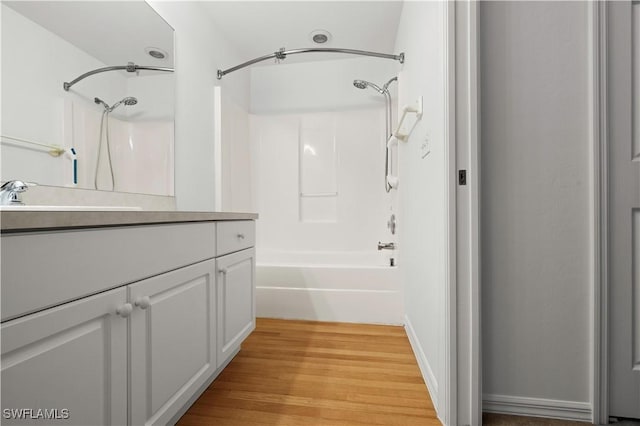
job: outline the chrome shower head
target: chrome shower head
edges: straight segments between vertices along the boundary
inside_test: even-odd
[[[354,86],[359,89],[366,89],[368,83],[362,80],[354,80],[353,83]]]
[[[109,107],[109,112],[111,112],[121,105],[123,104],[126,106],[132,106],[137,104],[138,102],[137,98],[133,97],[126,97],[116,103],[110,108]]]
[[[368,87],[370,87],[374,89],[380,93],[383,94],[385,93],[386,89],[382,89],[376,85],[370,82],[363,80],[354,80],[353,83],[354,86],[359,89],[364,89]]]

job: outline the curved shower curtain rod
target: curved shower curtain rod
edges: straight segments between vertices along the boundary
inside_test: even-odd
[[[160,67],[148,66],[143,66],[137,65],[130,61],[127,65],[121,66],[112,66],[100,68],[90,71],[81,75],[75,79],[70,82],[63,82],[63,90],[68,91],[75,84],[80,81],[92,75],[104,72],[110,71],[121,70],[125,70],[128,72],[136,72],[142,70],[160,71],[167,72],[174,72],[173,68]]]
[[[287,50],[281,49],[271,54],[262,56],[243,63],[225,70],[217,70],[217,78],[220,80],[223,76],[227,74],[251,65],[260,62],[273,58],[281,60],[286,59],[287,55],[316,52],[324,52],[343,53],[347,54],[369,56],[395,60],[404,63],[404,52],[397,55],[389,54],[367,51],[350,49],[332,48],[306,48]]]

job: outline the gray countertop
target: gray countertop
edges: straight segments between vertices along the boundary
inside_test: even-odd
[[[64,229],[87,228],[143,225],[154,224],[236,220],[254,220],[259,217],[256,213],[209,212],[157,211],[1,211],[0,216],[0,233],[40,231]]]

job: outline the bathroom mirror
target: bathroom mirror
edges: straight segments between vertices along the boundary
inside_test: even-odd
[[[170,196],[174,195],[174,115],[175,81],[173,73],[174,51],[173,29],[143,0],[121,2],[107,1],[2,1],[2,35],[2,93],[1,162],[0,181],[18,179],[44,185]],[[129,63],[164,70],[112,71],[95,73],[75,83],[66,92],[62,84],[91,71],[106,67],[125,66]]]

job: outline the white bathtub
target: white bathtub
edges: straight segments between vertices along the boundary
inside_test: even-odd
[[[258,251],[256,258],[256,279],[257,289],[256,302],[257,316],[262,317],[369,323],[394,324],[402,324],[403,301],[398,276],[398,268],[389,266],[389,252],[304,252]]]

